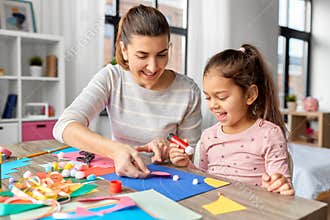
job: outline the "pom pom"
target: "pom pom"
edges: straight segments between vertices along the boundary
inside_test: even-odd
[[[173,177],[173,181],[178,181],[179,180],[179,176],[178,175],[174,175]]]

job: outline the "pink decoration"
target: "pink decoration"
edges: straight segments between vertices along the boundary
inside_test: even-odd
[[[158,176],[162,176],[166,177],[171,176],[171,174],[167,172],[159,171],[152,171],[150,175]]]
[[[94,167],[98,167],[105,168],[114,167],[114,161],[111,159],[110,158],[97,155],[94,156],[96,157],[92,160],[90,165]],[[76,158],[81,156],[78,151],[74,152],[70,152],[66,153],[63,154],[63,158],[70,160],[77,161]]]
[[[5,154],[5,155],[7,159],[11,156],[12,152],[5,148],[0,146],[0,153]]]
[[[63,152],[59,152],[57,155],[57,156],[59,160],[63,159],[64,152],[63,154]]]
[[[104,200],[119,200],[120,197],[108,196],[99,196],[97,197],[87,198],[79,199],[78,202],[92,202]]]
[[[315,98],[308,96],[310,97],[305,97],[303,100],[303,104],[305,111],[311,112],[312,111],[318,111],[318,100]]]
[[[64,168],[66,164],[66,162],[62,161],[58,163],[58,167],[62,169],[64,169]]]
[[[89,198],[88,202],[89,201],[97,201],[106,199],[110,199],[119,200],[118,204],[115,206],[111,208],[96,212],[94,212],[90,211],[85,208],[79,207],[76,208],[76,215],[79,216],[100,216],[104,214],[109,213],[123,209],[130,207],[136,206],[136,203],[130,198],[126,196],[120,197],[113,197],[109,196],[111,197],[101,197]],[[83,200],[86,201],[86,200],[87,199]]]

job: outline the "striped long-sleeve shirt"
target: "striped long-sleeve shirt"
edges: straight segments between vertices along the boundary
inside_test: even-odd
[[[185,75],[177,74],[171,85],[166,90],[156,91],[143,88],[132,80],[131,72],[123,70],[119,65],[108,65],[97,73],[69,107],[68,106],[60,117],[53,130],[53,135],[58,141],[63,142],[62,135],[64,129],[70,122],[79,122],[88,127],[90,121],[105,108],[108,114],[110,126],[112,130],[112,139],[133,146],[137,146],[145,144],[156,138],[165,138],[170,132],[175,133],[181,137],[189,140],[191,145],[195,145],[200,137],[201,131],[201,95],[200,90],[195,82]]]

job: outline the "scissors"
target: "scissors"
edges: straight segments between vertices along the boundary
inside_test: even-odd
[[[76,160],[87,164],[88,167],[90,167],[91,160],[92,161],[95,157],[95,155],[96,154],[85,151],[80,151],[79,154],[83,156],[81,156],[77,157]]]

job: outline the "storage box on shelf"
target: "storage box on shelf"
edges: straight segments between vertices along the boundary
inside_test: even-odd
[[[3,75],[0,75],[0,116],[2,116],[8,94],[17,94],[17,103],[13,118],[6,119],[0,118],[0,144],[20,142],[23,140],[32,140],[48,139],[52,138],[51,130],[56,120],[65,107],[65,66],[63,43],[63,39],[59,36],[24,32],[4,30],[0,30],[0,66],[3,70]],[[30,103],[46,103],[52,107],[54,115],[46,117],[27,117],[24,111],[24,106]],[[40,56],[43,61],[43,69],[42,76],[38,77],[31,76],[30,71],[30,58],[34,56]],[[46,62],[49,56],[53,57],[51,74],[47,73]],[[32,125],[36,125],[34,130]],[[56,63],[54,66],[54,59]],[[32,134],[36,132],[39,134]]]
[[[56,122],[56,120],[52,120],[48,121],[41,121],[23,122],[22,128],[22,132],[23,138],[22,136],[22,141],[29,141],[45,139],[52,139],[52,130]]]
[[[313,146],[324,147],[330,148],[330,112],[292,112],[284,110],[281,113],[288,116],[288,121],[287,126],[289,133],[288,139],[290,143],[291,142]]]
[[[6,123],[0,123],[0,145],[6,144],[10,144],[15,143],[17,142],[19,138],[19,134],[18,123],[12,122],[8,122]]]

